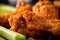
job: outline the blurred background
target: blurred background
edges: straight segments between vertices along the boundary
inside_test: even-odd
[[[0,4],[5,4],[13,6],[17,5],[16,4],[17,0],[0,0]],[[39,0],[25,0],[25,2],[29,3],[29,4],[33,5]]]
[[[17,0],[0,0],[0,4],[3,4],[1,3],[13,6],[17,6],[16,5]],[[24,1],[32,5],[33,5],[38,1],[40,0],[26,0]],[[49,1],[53,1],[55,0],[51,0]]]

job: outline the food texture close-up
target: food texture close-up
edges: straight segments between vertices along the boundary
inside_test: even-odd
[[[0,3],[0,40],[60,40],[60,0],[1,0]]]

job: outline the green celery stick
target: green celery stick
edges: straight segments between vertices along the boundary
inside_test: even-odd
[[[4,37],[9,40],[26,40],[26,36],[23,35],[18,33],[5,28],[1,26],[0,27],[0,35]]]
[[[13,12],[17,9],[16,8],[8,5],[2,4],[0,4],[0,14],[5,14],[9,12]]]

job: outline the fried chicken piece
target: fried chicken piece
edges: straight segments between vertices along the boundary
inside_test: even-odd
[[[38,22],[41,22],[36,26],[33,26],[29,24],[26,24],[31,26],[28,26],[31,31],[31,29],[34,30],[38,30],[36,29],[41,30],[42,30],[50,32],[54,35],[56,35],[60,36],[60,20],[55,19],[53,20],[45,20],[45,18],[43,22],[40,18],[40,21]],[[41,25],[39,26],[38,27],[39,24]],[[37,23],[37,22],[36,21],[36,23]],[[32,22],[32,24],[33,24],[33,23]],[[35,25],[36,25],[36,24],[35,23]]]
[[[4,15],[0,15],[0,26],[6,26],[4,27],[8,26],[7,18],[8,17]]]
[[[38,22],[40,19],[38,19],[39,17],[35,15],[36,14],[30,11],[27,10],[19,14],[12,16],[9,18],[9,23],[11,27],[10,29],[14,31],[18,32],[28,36],[33,36],[34,37],[34,36],[42,35],[45,34],[45,32],[38,30],[37,25],[39,28],[40,25],[39,22]],[[33,29],[34,28],[34,30]],[[41,19],[42,20],[42,19]],[[36,29],[36,30],[35,30]]]
[[[28,21],[28,20],[25,20],[25,17],[23,15],[27,14],[28,13],[30,12],[28,10],[25,11],[20,13],[20,14],[16,14],[16,15],[14,15],[9,18],[9,22],[12,28],[11,29],[13,29],[16,30],[16,28],[14,28],[16,26],[18,27],[18,25],[25,27],[26,24],[25,21]],[[29,19],[30,17],[28,17]],[[23,25],[21,25],[22,23]],[[13,22],[15,22],[13,23]],[[16,23],[14,24],[14,23]],[[26,18],[27,18],[27,17]],[[25,25],[24,24],[25,24]]]
[[[46,32],[43,31],[47,31],[53,33],[55,35],[60,35],[60,20],[55,19],[57,20],[48,20],[36,15],[36,14],[30,11],[25,11],[20,14],[15,15],[10,17],[9,20],[9,21],[11,28],[10,29],[17,32],[24,34],[24,35],[33,36],[33,37],[37,35],[42,35],[46,33]]]
[[[25,11],[20,14],[15,15],[10,17],[9,20],[9,21],[11,28],[9,29],[16,31],[25,35],[31,36],[42,35],[46,32],[43,33],[43,31],[47,31],[51,32],[56,35],[57,34],[58,35],[60,30],[59,27],[60,21],[59,23],[60,20],[47,20],[41,17],[36,15],[36,14],[32,12],[27,10],[28,11]]]
[[[40,1],[36,3],[33,8],[33,12],[42,17],[48,19],[58,19],[58,11],[53,4],[49,1]]]
[[[44,29],[45,30],[52,32],[52,34],[57,35],[59,35],[60,37],[60,20],[55,19],[53,20],[47,20],[45,25],[44,23],[44,26],[42,30]]]
[[[36,17],[38,18],[34,17],[33,18],[34,21],[31,20],[31,23],[30,20],[27,24],[27,28],[31,30],[43,30],[48,31],[55,35],[59,35],[60,37],[60,20],[55,19],[53,20],[47,20],[40,17],[41,18]],[[36,22],[36,20],[37,20],[37,21]]]
[[[16,15],[13,15],[9,17],[8,21],[9,21],[9,23],[11,27],[10,29],[12,30],[24,34],[25,35],[31,36],[33,37],[36,36],[36,35],[39,36],[39,35],[42,35],[46,33],[45,31],[49,31],[49,32],[52,32],[53,34],[55,34],[55,35],[57,34],[57,35],[60,35],[59,31],[60,31],[60,27],[59,27],[60,22],[57,22],[55,21],[55,16],[57,16],[58,13],[56,13],[57,11],[55,12],[55,10],[54,9],[55,9],[52,4],[47,1],[47,3],[45,3],[45,0],[43,4],[43,1],[41,1],[42,3],[38,5],[41,5],[39,6],[40,7],[40,6],[43,7],[43,6],[48,6],[46,7],[46,11],[48,15],[50,15],[50,14],[48,14],[50,12],[52,16],[52,17],[49,16],[49,17],[45,17],[45,15],[43,13],[44,17],[40,16],[40,13],[37,13],[36,12],[35,13],[29,10],[24,10],[24,11],[17,11],[17,14]],[[54,19],[54,20],[48,20],[48,19]],[[51,7],[51,10],[48,8]],[[54,14],[53,13],[56,13],[56,15]],[[49,12],[47,11],[49,9]],[[46,4],[46,5],[44,5],[44,4]],[[57,21],[59,21],[58,19]],[[17,9],[20,10],[20,9]],[[43,10],[43,9],[40,9]],[[49,5],[51,5],[49,6]],[[54,8],[52,9],[52,8]],[[54,12],[52,13],[52,12]],[[43,6],[42,6],[43,5]],[[51,11],[52,10],[52,11]],[[54,11],[53,10],[54,10]],[[41,14],[42,15],[42,14]],[[53,15],[52,14],[53,14]],[[57,17],[56,17],[57,18]],[[57,30],[58,29],[58,30]]]
[[[28,4],[23,1],[19,1],[19,4],[17,4],[16,11],[15,12],[7,13],[4,15],[0,15],[0,24],[1,26],[5,26],[9,25],[8,18],[13,15],[20,14],[20,12],[22,12],[26,10],[31,10],[31,8],[32,10],[31,5]]]
[[[10,26],[9,25],[8,18],[11,16],[17,14],[13,12],[11,12],[4,14],[0,14],[0,26],[5,26],[3,27],[9,28]]]

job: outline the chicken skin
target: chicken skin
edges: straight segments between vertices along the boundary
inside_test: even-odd
[[[55,10],[54,6],[52,4],[51,2],[48,1],[39,1],[39,3],[36,4],[36,6],[33,7],[33,11],[26,9],[22,11],[19,11],[19,10],[22,10],[22,9],[18,9],[18,11],[16,12],[16,15],[13,15],[9,17],[8,21],[9,21],[10,26],[12,27],[10,28],[12,30],[21,33],[25,35],[27,35],[32,37],[36,36],[36,35],[39,36],[39,35],[42,35],[46,33],[45,31],[51,32],[52,34],[54,34],[54,35],[60,35],[60,20],[58,20],[58,13],[57,10]],[[35,11],[38,10],[39,7],[39,11]],[[35,10],[35,7],[36,7],[36,10]],[[37,8],[36,6],[38,6]],[[39,4],[39,3],[41,3]],[[40,7],[42,7],[40,8]],[[39,5],[39,6],[38,5]],[[41,14],[40,14],[41,13]]]
[[[9,28],[10,27],[8,19],[9,17],[16,14],[16,12],[9,12],[5,14],[0,14],[0,26],[5,26],[3,27]]]
[[[9,14],[9,12],[5,14],[3,14],[1,15],[0,13],[0,26],[9,27],[8,24],[9,26],[8,18],[13,15],[16,15],[18,13],[19,15],[21,11],[22,12],[26,10],[32,10],[32,9],[31,5],[28,4],[23,1],[19,1],[19,4],[15,5],[17,6],[15,11],[14,12],[10,12]]]
[[[19,0],[16,6],[16,11],[11,13],[9,13],[5,15],[0,15],[1,16],[0,19],[0,25],[2,25],[2,27],[4,23],[4,26],[8,25],[10,26],[10,29],[19,33],[21,33],[27,36],[32,37],[44,35],[48,32],[50,32],[54,35],[56,35],[60,36],[60,20],[57,18],[59,18],[58,13],[58,11],[55,7],[50,1],[47,1],[43,0],[45,1],[40,1],[35,4],[33,8],[33,10],[31,6],[32,5],[30,5],[26,3],[22,0],[21,1]],[[21,3],[20,4],[20,2],[21,2]]]
[[[9,19],[9,23],[11,27],[10,29],[17,32],[21,33],[25,35],[32,36],[33,37],[37,35],[38,37],[38,35],[42,35],[46,33],[44,32],[38,29],[41,29],[39,27],[41,26],[39,22],[41,20],[39,18],[41,17],[36,16],[35,13],[34,13],[30,11],[27,10],[21,13],[10,17]],[[43,22],[45,21],[41,19]],[[37,33],[36,34],[36,32],[37,32]]]
[[[55,1],[53,2],[55,7],[60,8],[60,1]]]
[[[58,19],[59,18],[58,15],[58,11],[53,4],[49,1],[40,1],[36,3],[33,8],[33,12],[42,17],[48,19]]]
[[[56,35],[60,36],[60,20],[47,20],[50,22],[46,24],[48,24],[52,27],[48,30],[51,32],[55,35]]]
[[[33,37],[37,35],[42,35],[46,33],[47,32],[43,32],[46,31],[50,32],[55,35],[60,35],[60,20],[54,19],[56,20],[48,20],[36,15],[36,14],[30,11],[25,11],[20,14],[15,15],[10,17],[9,20],[9,21],[11,28],[10,29],[12,30],[23,34],[26,35]]]
[[[0,26],[8,27],[9,26],[8,23],[8,18],[7,20],[8,17],[4,15],[1,14],[0,17]]]

